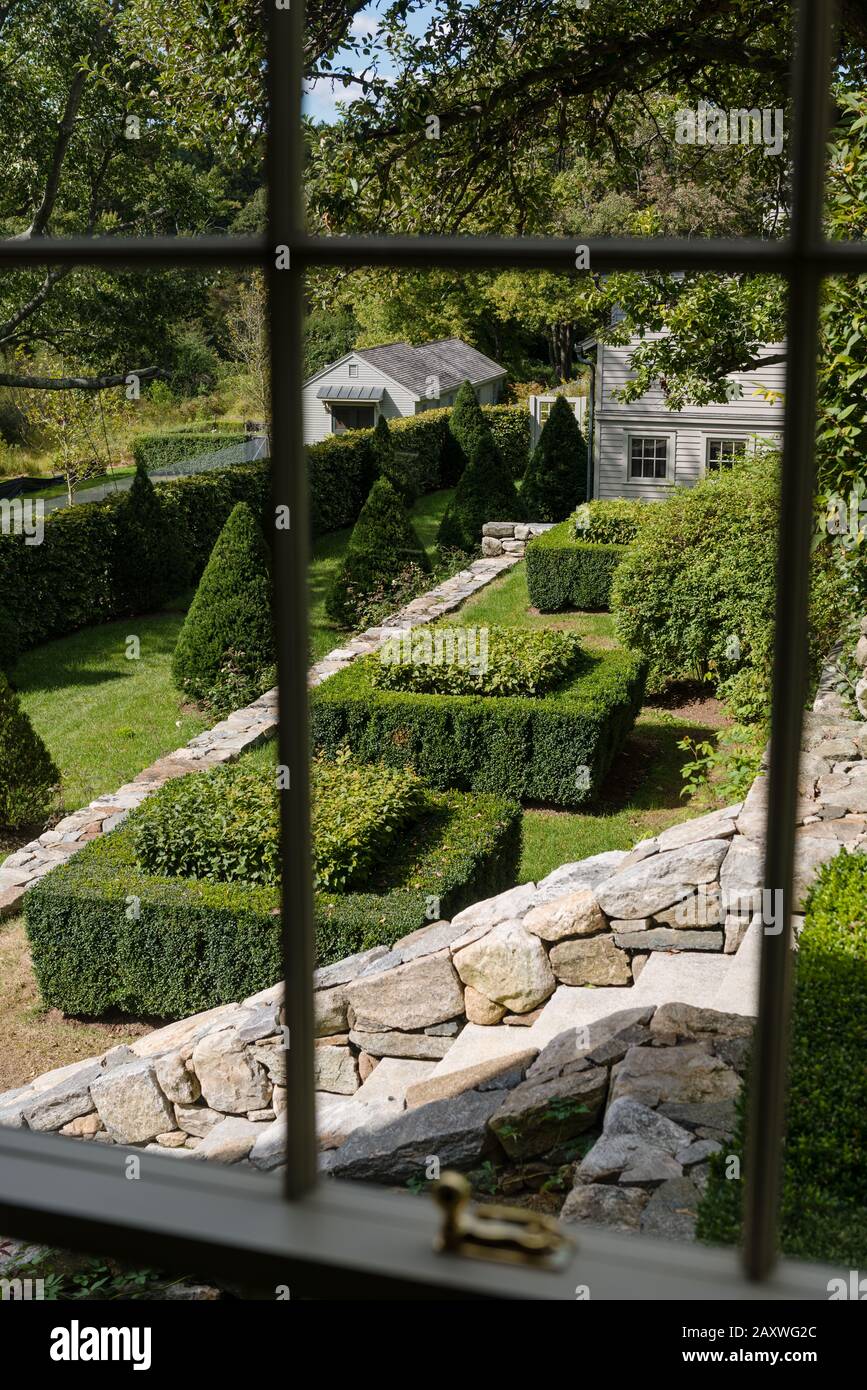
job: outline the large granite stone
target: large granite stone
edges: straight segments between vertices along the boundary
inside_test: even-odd
[[[234,1030],[225,1028],[207,1034],[196,1043],[192,1055],[193,1069],[199,1080],[203,1097],[210,1108],[229,1114],[240,1114],[268,1107],[271,1096],[271,1087],[266,1070],[251,1054],[251,1050],[240,1043]]]
[[[581,889],[589,890],[614,873],[627,856],[627,851],[606,851],[583,860],[566,864],[553,871],[538,883],[533,899],[533,905],[540,905],[567,893]]]
[[[601,1110],[605,1096],[608,1074],[605,1068],[570,1071],[558,1077],[540,1080],[527,1079],[508,1094],[491,1121],[491,1128],[510,1157],[523,1159],[538,1155],[560,1146],[593,1126]]]
[[[91,1093],[98,1112],[106,1129],[116,1143],[127,1144],[142,1143],[175,1128],[174,1111],[159,1085],[154,1067],[148,1060],[140,1060],[128,1065],[113,1069],[92,1083]]]
[[[654,854],[605,880],[596,887],[597,900],[605,913],[613,918],[631,918],[652,916],[691,895],[697,885],[714,882],[729,851],[729,839],[715,838],[687,845],[679,849]]]
[[[723,1101],[733,1099],[739,1092],[740,1080],[736,1073],[699,1043],[673,1047],[631,1048],[622,1061],[612,1069],[609,1104],[626,1095],[651,1107],[663,1104]]]
[[[540,939],[525,930],[520,920],[507,920],[492,928],[487,934],[455,954],[454,966],[464,983],[472,986],[488,998],[515,1013],[529,1012],[547,999],[557,985]]]
[[[326,1045],[317,1045],[314,1050],[314,1085],[317,1090],[350,1096],[359,1089],[360,1081],[356,1058],[348,1046]]]
[[[383,1126],[356,1130],[336,1153],[328,1169],[333,1176],[391,1184],[403,1184],[413,1178],[425,1178],[429,1159],[435,1155],[441,1168],[471,1169],[491,1151],[491,1137],[487,1123],[501,1103],[502,1093],[469,1091],[457,1096],[409,1110]]]
[[[628,1188],[602,1184],[579,1184],[569,1193],[559,1214],[560,1221],[567,1224],[586,1223],[626,1232],[639,1231],[641,1214],[650,1197],[649,1193],[638,1187]]]
[[[550,963],[558,980],[565,984],[575,986],[613,986],[631,984],[632,978],[628,955],[618,948],[614,938],[609,935],[586,938],[571,938],[560,942],[553,946],[550,952]]]
[[[354,1028],[359,1031],[409,1030],[419,1029],[455,1018],[462,1012],[463,992],[448,951],[444,950],[412,960],[391,970],[360,978],[347,986],[347,997],[355,1015]]]
[[[370,1032],[354,1029],[349,1032],[349,1040],[362,1051],[374,1057],[412,1058],[426,1060],[438,1060],[444,1057],[454,1044],[454,1039],[450,1037],[395,1031]]]
[[[524,928],[545,941],[556,942],[564,938],[591,936],[606,930],[607,921],[597,902],[593,891],[589,889],[578,889],[531,909],[523,919]]]

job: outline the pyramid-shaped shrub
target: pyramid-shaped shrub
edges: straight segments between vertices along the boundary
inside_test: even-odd
[[[147,612],[159,607],[182,590],[189,581],[189,572],[183,541],[176,523],[163,507],[145,466],[139,463],[130,489],[122,498],[118,508],[113,578],[120,609],[131,614]]]
[[[587,446],[572,410],[563,396],[557,396],[529,462],[521,491],[524,513],[529,521],[558,522],[564,520],[580,504],[586,500]]]
[[[394,437],[384,416],[380,416],[374,429],[373,447],[376,475],[389,480],[406,506],[412,506],[416,499],[416,492],[405,472],[401,470],[398,463]]]
[[[238,673],[252,681],[275,662],[269,553],[261,529],[249,504],[240,501],[233,509],[217,539],[182,628],[173,655],[172,670],[176,684],[195,698],[202,698],[211,690],[229,658]]]
[[[399,495],[387,478],[379,478],[372,487],[352,532],[342,564],[326,597],[325,608],[329,617],[344,626],[352,626],[365,600],[381,589],[383,585],[413,564],[426,572],[430,569],[430,562]]]
[[[472,552],[481,546],[483,523],[490,521],[513,521],[522,515],[514,481],[506,469],[501,456],[488,431],[481,434],[473,443],[471,457],[440,524],[437,539],[440,548]]]
[[[44,820],[60,780],[59,772],[42,740],[33,728],[28,716],[21,708],[19,698],[4,675],[0,674],[0,809],[0,827],[12,829]]]
[[[478,403],[475,392],[469,381],[465,379],[459,390],[446,424],[441,462],[441,480],[444,487],[455,486],[460,479],[469,461],[476,444],[483,435],[490,434],[490,427]]]

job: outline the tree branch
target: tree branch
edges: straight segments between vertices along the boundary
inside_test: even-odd
[[[140,382],[164,377],[168,374],[163,368],[150,367],[143,369],[132,369],[126,373],[96,377],[39,377],[0,373],[0,387],[10,387],[27,390],[49,390],[54,391],[77,390],[97,392],[112,387],[126,385],[131,376],[136,377]]]
[[[51,164],[41,202],[28,229],[14,239],[28,239],[44,235],[56,202],[63,165],[74,128],[88,74],[82,69],[75,77],[70,87],[55,143]]]

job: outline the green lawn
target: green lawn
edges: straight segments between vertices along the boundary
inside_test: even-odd
[[[654,834],[667,826],[704,812],[716,804],[710,793],[687,804],[680,796],[682,764],[690,757],[676,747],[682,737],[706,738],[719,730],[720,712],[716,701],[690,702],[687,713],[645,705],[608,777],[600,804],[587,811],[572,812],[541,808],[524,809],[524,844],[520,881],[538,880],[565,862],[576,861],[602,851],[630,848],[637,840]],[[617,645],[612,614],[571,612],[550,615],[536,614],[529,609],[525,567],[523,563],[466,602],[460,610],[460,620],[474,626],[489,624],[535,628],[555,628],[579,633],[590,649]]]
[[[183,611],[171,611],[93,627],[45,644],[23,655],[11,675],[23,706],[54,757],[62,776],[61,803],[66,812],[79,808],[99,795],[115,790],[158,758],[182,745],[213,722],[186,708],[171,679],[170,661],[183,619]],[[127,637],[140,639],[140,659],[127,659]]]
[[[347,633],[338,627],[326,617],[324,606],[327,591],[337,571],[351,533],[350,527],[324,535],[315,542],[309,572],[310,607],[309,612],[311,662],[318,661],[347,637]],[[412,510],[412,520],[423,544],[433,558],[438,526],[452,493],[450,488],[422,496]]]
[[[97,475],[83,482],[76,488],[76,492],[82,492],[91,489],[105,486],[121,478],[129,477],[135,473],[135,467],[123,467],[115,469],[111,472]],[[26,494],[30,498],[38,498],[43,500],[67,495],[67,488],[65,484],[59,484],[41,489],[37,492]]]

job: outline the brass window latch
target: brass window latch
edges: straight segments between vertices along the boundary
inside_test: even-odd
[[[434,1199],[442,1212],[443,1224],[434,1246],[437,1251],[477,1259],[555,1269],[564,1266],[575,1247],[575,1241],[563,1233],[555,1219],[549,1216],[515,1207],[492,1205],[470,1206],[471,1186],[461,1173],[446,1171],[433,1185]]]

